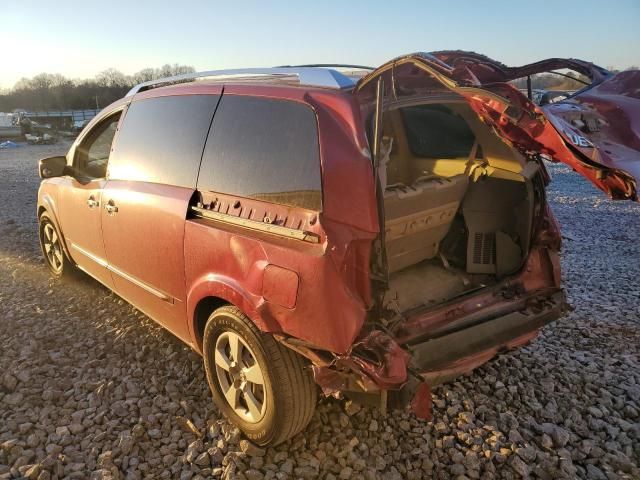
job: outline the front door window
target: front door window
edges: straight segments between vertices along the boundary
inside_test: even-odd
[[[74,161],[74,167],[76,176],[90,180],[105,178],[107,170],[107,165],[118,123],[121,113],[120,112],[108,118],[102,123],[94,128],[78,147]]]

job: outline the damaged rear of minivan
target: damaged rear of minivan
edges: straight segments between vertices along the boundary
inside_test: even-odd
[[[590,64],[554,61],[511,70],[480,55],[454,52],[434,54],[415,54],[395,59],[360,79],[354,91],[367,131],[376,180],[379,232],[374,242],[370,267],[373,308],[348,358],[339,359],[331,368],[345,362],[366,380],[358,382],[346,381],[345,368],[340,375],[315,365],[316,380],[327,393],[341,392],[359,400],[387,406],[411,405],[418,417],[430,417],[430,387],[471,370],[501,352],[523,345],[535,337],[542,326],[560,317],[568,307],[562,290],[558,254],[562,237],[545,199],[545,187],[550,182],[542,159],[566,162],[614,198],[638,199],[634,176],[609,164],[598,154],[585,154],[586,147],[595,148],[591,140],[564,119],[549,116],[507,82],[551,69],[574,67],[597,83],[606,80],[606,72]]]

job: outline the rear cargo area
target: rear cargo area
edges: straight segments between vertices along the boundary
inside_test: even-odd
[[[464,293],[487,286],[520,269],[529,251],[533,216],[536,203],[532,178],[536,175],[535,164],[528,164],[521,154],[500,140],[490,128],[480,121],[464,101],[451,100],[446,102],[425,101],[391,107],[383,116],[382,157],[379,173],[384,193],[386,254],[390,280],[385,302],[390,309],[403,312],[444,302]]]

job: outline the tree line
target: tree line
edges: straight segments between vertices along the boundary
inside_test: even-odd
[[[102,108],[125,95],[132,86],[151,80],[196,71],[192,66],[173,64],[166,64],[158,68],[146,68],[131,75],[126,75],[115,69],[111,68],[101,72],[91,79],[73,80],[58,74],[42,73],[30,78],[22,78],[7,92],[0,92],[0,112],[11,112],[17,109],[23,109],[28,111],[87,109]],[[585,85],[575,79],[549,74],[532,75],[532,88],[550,90],[578,90]],[[526,89],[526,78],[515,80],[515,87]],[[574,74],[578,80],[588,80],[583,76]]]
[[[192,66],[173,64],[167,64],[157,68],[146,68],[131,75],[126,75],[119,71],[111,68],[101,72],[91,79],[80,79],[73,80],[59,74],[42,73],[30,78],[22,78],[8,91],[0,93],[0,112],[11,112],[17,109],[22,109],[31,111],[56,110],[67,110],[103,108],[117,99],[122,98],[131,87],[140,83],[155,79],[196,71]]]

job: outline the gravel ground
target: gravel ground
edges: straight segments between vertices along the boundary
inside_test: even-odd
[[[89,278],[61,283],[51,280],[40,256],[36,235],[35,204],[37,185],[36,159],[65,151],[66,144],[53,146],[28,146],[0,152],[0,479],[24,476],[31,479],[80,478],[167,478],[196,479],[220,476],[227,478],[432,478],[640,478],[640,293],[637,284],[640,261],[640,207],[630,202],[611,202],[564,166],[550,166],[553,182],[548,195],[565,233],[563,263],[566,289],[575,311],[544,330],[534,344],[498,358],[469,376],[434,390],[434,422],[421,422],[407,412],[384,417],[376,410],[324,399],[307,430],[278,448],[263,450],[243,442],[237,430],[223,419],[212,404],[199,357],[149,319]]]

